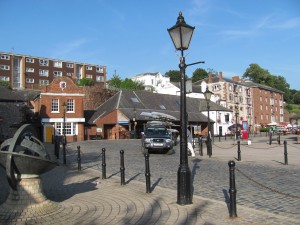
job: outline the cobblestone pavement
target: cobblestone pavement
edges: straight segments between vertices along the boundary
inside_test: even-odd
[[[21,218],[15,224],[207,224],[300,224],[300,145],[295,144],[294,138],[286,137],[288,152],[288,165],[284,165],[283,145],[268,145],[266,137],[257,137],[252,140],[252,145],[241,145],[242,161],[236,161],[237,214],[238,218],[230,220],[228,212],[228,202],[229,176],[228,161],[237,158],[237,147],[231,139],[219,142],[216,138],[213,147],[213,156],[208,158],[204,147],[204,157],[197,154],[195,158],[189,158],[189,166],[192,172],[193,190],[193,204],[185,206],[176,205],[177,171],[179,163],[179,146],[175,146],[175,153],[170,155],[150,154],[151,187],[152,193],[146,194],[145,177],[145,162],[144,157],[141,153],[140,140],[128,140],[110,141],[106,140],[72,143],[67,145],[67,166],[61,166],[42,176],[45,195],[57,205],[56,210],[48,213],[38,213],[31,215],[31,219],[25,220]],[[5,176],[5,172],[1,168],[0,173],[1,190],[0,195],[0,205],[4,202],[8,192],[8,186]],[[120,186],[120,149],[124,150],[126,185]],[[102,148],[106,148],[106,180],[101,179],[102,173]],[[82,170],[77,172],[77,146],[80,146],[82,165]],[[1,223],[4,219],[0,217],[0,224],[13,224],[15,223]]]

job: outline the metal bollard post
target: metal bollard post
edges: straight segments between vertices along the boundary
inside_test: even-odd
[[[102,179],[106,179],[106,157],[105,153],[106,149],[104,148],[102,148]]]
[[[225,142],[226,140],[227,134],[225,132]]]
[[[287,142],[288,141],[284,140],[284,164],[287,165],[288,165],[288,159],[287,146]]]
[[[229,186],[230,202],[230,217],[237,217],[236,202],[236,195],[237,191],[235,185],[235,162],[232,160],[231,160],[228,162],[230,175],[229,181],[230,187]]]
[[[240,141],[237,142],[238,146],[238,152],[237,150],[238,156],[238,161],[241,161],[241,154],[240,145]]]
[[[120,153],[120,165],[121,181],[121,185],[125,185],[125,174],[124,159],[124,150],[121,150]]]
[[[277,139],[279,146],[280,144],[280,133],[278,133],[278,137]]]
[[[273,144],[272,143],[272,133],[270,131],[269,136],[269,145]]]
[[[59,145],[59,141],[56,139],[55,138],[54,145],[54,152],[57,159],[59,159],[59,150],[60,146]]]
[[[80,146],[77,146],[77,151],[78,155],[77,159],[78,163],[78,171],[82,170],[81,169],[81,159]]]
[[[149,158],[149,154],[147,153],[143,156],[145,156],[145,169],[146,185],[146,193],[151,193],[150,180],[150,175],[151,177],[150,171]]]
[[[202,137],[200,137],[199,140],[199,152],[200,156],[203,156],[203,144]]]

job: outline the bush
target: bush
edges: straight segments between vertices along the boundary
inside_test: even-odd
[[[260,132],[269,132],[270,128],[260,128]]]

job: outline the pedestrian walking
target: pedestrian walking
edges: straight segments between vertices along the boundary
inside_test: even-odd
[[[195,158],[195,153],[193,147],[193,137],[189,129],[187,129],[187,136],[188,144],[187,142],[188,148],[188,149],[190,152],[193,158],[194,156]]]

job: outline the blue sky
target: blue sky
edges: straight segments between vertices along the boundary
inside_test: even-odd
[[[300,90],[300,82],[295,80],[300,77],[300,1],[296,0],[168,0],[71,0],[0,0],[1,29],[0,42],[0,51],[59,59],[103,65],[107,66],[108,80],[115,73],[124,79],[144,72],[159,72],[163,74],[170,70],[178,70],[179,58],[180,53],[175,51],[173,44],[166,30],[175,24],[180,10],[188,24],[196,27],[189,50],[185,51],[187,64],[205,60],[205,64],[187,67],[187,75],[190,77],[195,69],[200,68],[223,72],[223,76],[229,78],[235,75],[242,76],[251,63],[256,63],[274,75],[284,76],[292,89]]]

